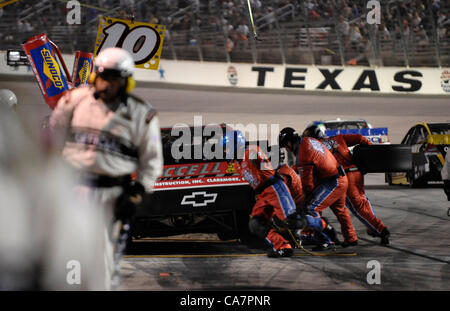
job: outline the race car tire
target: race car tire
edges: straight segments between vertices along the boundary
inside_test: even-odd
[[[232,213],[228,213],[230,214],[223,215],[221,216],[221,220],[225,226],[220,226],[216,232],[216,233],[218,237],[221,241],[226,241],[234,239],[236,239],[239,237],[237,227],[237,223],[234,222],[238,220],[237,218],[237,214],[236,216]]]
[[[249,226],[249,222],[250,218],[249,214],[245,212],[242,212],[238,214],[238,223],[239,239],[241,243],[252,248],[266,248],[267,246],[264,240],[257,236],[256,236],[250,232]]]
[[[385,182],[387,182],[389,186],[392,186],[393,185],[392,180],[392,175],[390,173],[386,173],[385,176]]]
[[[221,231],[216,233],[218,237],[221,241],[226,241],[239,238],[238,237],[238,234],[236,232],[228,231]]]
[[[411,172],[410,171],[407,175],[407,179],[411,188],[421,188],[426,187],[428,183],[426,179],[422,178],[416,179],[414,179],[414,174]]]

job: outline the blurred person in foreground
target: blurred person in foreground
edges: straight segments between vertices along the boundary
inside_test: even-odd
[[[15,111],[17,107],[17,98],[15,94],[15,93],[8,89],[0,89],[0,106],[6,109],[10,109],[11,111]]]
[[[18,104],[14,92],[1,90],[0,95],[0,290],[105,290],[104,262],[101,239],[95,237],[101,237],[101,215],[85,201],[79,199],[73,191],[73,182],[70,171],[57,158],[50,154],[44,155],[26,134],[17,115],[12,109]]]
[[[144,194],[152,191],[155,180],[162,174],[163,161],[159,122],[155,109],[143,100],[130,94],[135,85],[132,77],[135,66],[132,56],[125,50],[118,48],[107,48],[99,53],[94,61],[94,71],[89,80],[90,84],[68,91],[59,101],[50,118],[49,124],[51,132],[60,138],[63,146],[62,154],[66,161],[78,171],[82,182],[78,188],[80,192],[103,209],[106,219],[106,255],[109,274],[117,273],[117,259],[115,264],[112,255],[122,251],[113,248],[120,246],[117,242],[129,228],[128,224],[142,202]],[[134,181],[131,176],[136,171],[137,177]]]
[[[447,151],[444,164],[441,171],[441,176],[444,183],[444,191],[447,197],[447,200],[450,201],[450,150],[448,151]],[[449,217],[450,215],[450,206],[447,213]]]

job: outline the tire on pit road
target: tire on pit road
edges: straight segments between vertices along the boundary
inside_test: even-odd
[[[235,228],[235,231],[226,230],[222,230],[217,233],[218,238],[223,241],[235,239],[239,239],[240,242],[247,245],[265,245],[263,241],[251,234],[249,229],[248,224],[250,217],[248,212],[237,211],[236,214],[236,226],[234,226],[234,221],[230,221],[229,223],[231,227]],[[233,215],[230,215],[230,219],[232,219]]]
[[[238,212],[237,218],[238,226],[239,238],[240,242],[248,246],[249,246],[257,248],[263,248],[267,246],[265,243],[263,239],[259,238],[252,234],[251,233],[249,229],[249,223],[250,217],[249,213],[243,212],[239,213]]]

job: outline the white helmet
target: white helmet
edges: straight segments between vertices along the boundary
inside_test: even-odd
[[[114,70],[119,71],[122,77],[129,77],[133,74],[135,66],[134,61],[130,53],[123,49],[115,47],[111,47],[101,51],[97,56],[94,61],[95,71],[102,72],[106,69],[107,70]]]
[[[17,98],[15,94],[11,90],[5,89],[0,89],[0,106],[6,106],[12,109],[15,109],[17,104]]]

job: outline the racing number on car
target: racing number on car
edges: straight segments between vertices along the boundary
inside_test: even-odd
[[[156,70],[158,69],[162,48],[165,29],[165,25],[151,24],[107,17],[104,17],[100,19],[94,53],[95,56],[102,50],[109,47],[119,47],[128,51],[133,57],[137,68],[142,68]]]

